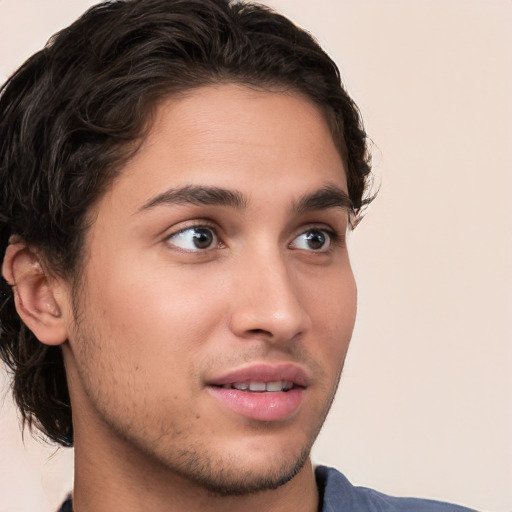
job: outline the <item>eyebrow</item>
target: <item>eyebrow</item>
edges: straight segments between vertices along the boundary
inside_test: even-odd
[[[352,212],[354,209],[353,203],[346,192],[338,187],[333,185],[328,185],[310,194],[305,195],[293,204],[292,210],[299,215],[308,211],[323,210],[333,208],[340,208]]]
[[[139,211],[148,210],[160,205],[180,205],[184,204],[201,205],[227,206],[239,210],[246,209],[248,201],[246,197],[240,192],[217,187],[190,185],[174,189],[170,189],[162,193],[151,199],[140,208]]]
[[[248,201],[246,196],[239,191],[216,187],[193,185],[189,185],[179,188],[170,189],[152,198],[141,207],[138,211],[146,211],[161,205],[182,205],[186,204],[199,205],[225,206],[239,210],[247,209]],[[333,208],[339,208],[349,211],[353,211],[353,204],[346,192],[335,185],[328,185],[312,193],[304,195],[292,204],[291,211],[297,214],[302,214],[308,211],[323,210]]]

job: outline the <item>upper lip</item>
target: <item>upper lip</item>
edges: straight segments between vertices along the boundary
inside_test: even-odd
[[[298,365],[291,363],[257,363],[231,370],[224,374],[207,381],[207,385],[214,386],[222,386],[228,384],[246,382],[270,382],[285,381],[292,382],[296,386],[307,387],[310,380],[308,373],[305,369]]]

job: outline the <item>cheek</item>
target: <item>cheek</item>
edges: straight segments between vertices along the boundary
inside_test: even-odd
[[[301,288],[301,295],[312,318],[314,324],[324,326],[338,332],[352,331],[356,312],[357,290],[355,280],[350,268],[347,264],[345,269],[338,269],[319,277],[314,276],[303,282]]]
[[[197,366],[203,351],[220,317],[220,302],[217,298],[201,292],[201,286],[195,286],[184,276],[153,268],[156,277],[142,271],[127,273],[117,272],[112,268],[110,272],[90,274],[83,314],[82,336],[79,340],[78,356],[81,360],[80,366],[90,369],[95,378],[85,375],[86,385],[93,397],[103,395],[103,400],[110,400],[109,393],[114,394],[121,381],[124,388],[132,390],[130,397],[120,398],[120,402],[144,402],[149,409],[173,407],[178,396],[192,396],[197,387]]]
[[[356,314],[357,290],[352,271],[347,271],[333,275],[329,279],[324,281],[321,289],[317,286],[316,293],[306,294],[308,303],[307,307],[312,320],[314,339],[322,341],[318,345],[318,350],[322,352],[321,356],[327,367],[340,368],[347,352],[354,326]]]
[[[145,352],[152,353],[156,350],[163,355],[178,351],[183,354],[183,347],[186,346],[185,354],[201,345],[222,317],[222,286],[211,276],[193,269],[179,269],[170,265],[166,266],[161,264],[146,265],[144,269],[131,264],[131,272],[125,271],[127,265],[117,264],[101,275],[95,275],[91,281],[102,285],[89,290],[90,304],[104,304],[108,306],[98,308],[99,320],[105,332],[117,343],[123,346],[123,350],[133,351],[137,357],[144,357]]]

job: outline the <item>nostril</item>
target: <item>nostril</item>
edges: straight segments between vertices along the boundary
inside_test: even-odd
[[[252,334],[259,335],[267,336],[268,337],[272,337],[273,335],[270,331],[262,329],[250,329],[248,332]]]

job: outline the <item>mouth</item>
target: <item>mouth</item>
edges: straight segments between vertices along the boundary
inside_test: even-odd
[[[242,382],[226,383],[221,386],[217,386],[225,389],[235,389],[240,391],[255,392],[259,393],[266,392],[287,392],[296,387],[293,381],[280,381],[262,382],[264,381],[254,381]]]
[[[307,374],[300,366],[289,364],[277,365],[257,364],[235,370],[208,383],[206,388],[222,407],[243,417],[259,421],[276,422],[290,419],[298,412],[304,400],[309,383],[309,378]]]

